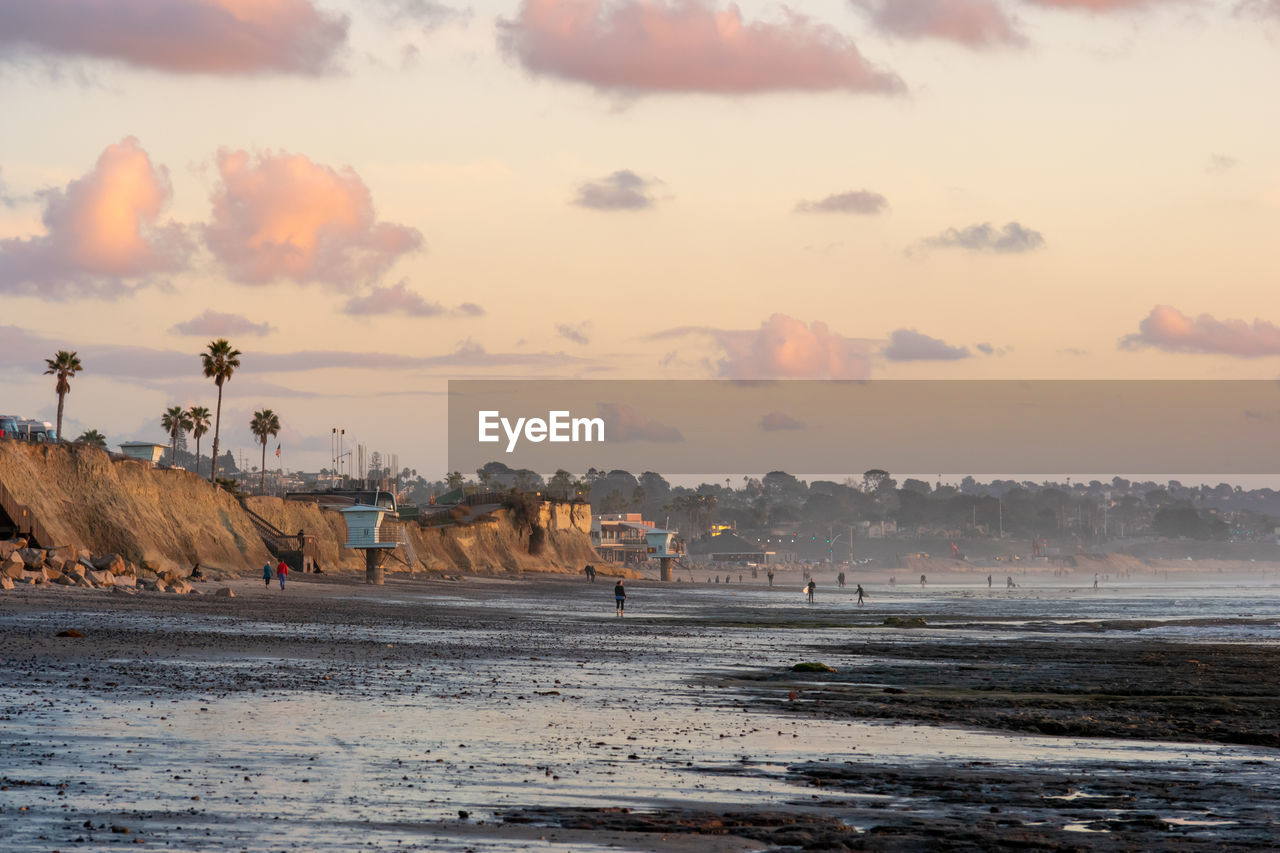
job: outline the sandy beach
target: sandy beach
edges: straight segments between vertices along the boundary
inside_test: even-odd
[[[200,597],[27,587],[0,597],[0,729],[6,746],[0,789],[0,834],[11,851],[95,849],[236,850],[982,850],[1272,849],[1280,808],[1277,651],[1280,647],[1280,584],[1273,576],[1185,576],[1090,588],[1046,576],[1005,591],[968,576],[932,578],[927,589],[867,580],[868,606],[824,579],[811,606],[788,575],[778,585],[629,582],[628,616],[615,618],[611,582],[547,576],[452,581],[396,578],[380,589],[343,576],[294,576],[285,592],[254,579],[203,585]],[[836,672],[792,672],[803,662],[824,662]]]

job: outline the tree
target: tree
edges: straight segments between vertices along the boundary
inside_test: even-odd
[[[460,471],[449,472],[445,479],[446,484],[451,491],[456,490],[462,487],[465,481],[464,475]]]
[[[192,422],[186,410],[180,406],[174,406],[166,410],[161,420],[162,426],[171,439],[171,465],[177,465],[177,446],[179,434],[192,427]]]
[[[198,406],[191,406],[188,411],[188,415],[193,425],[192,429],[196,444],[196,472],[199,473],[200,457],[200,444],[202,436],[209,431],[211,413],[206,407]]]
[[[107,440],[105,436],[96,429],[90,429],[83,432],[75,441],[79,443],[103,449],[107,448]]]
[[[210,482],[215,483],[219,465],[218,454],[220,435],[220,415],[223,385],[240,365],[239,357],[241,352],[233,348],[226,339],[220,338],[207,344],[207,351],[201,354],[203,373],[205,377],[213,379],[218,389],[218,394],[215,418]]]
[[[56,375],[55,389],[58,400],[56,423],[56,432],[58,440],[62,441],[62,431],[65,396],[70,390],[69,379],[84,368],[75,351],[59,350],[53,359],[45,359],[47,367],[45,375]]]
[[[262,447],[262,463],[260,477],[260,493],[265,495],[265,458],[267,439],[278,435],[281,425],[278,417],[271,409],[265,409],[254,413],[250,426],[252,433],[260,440]]]

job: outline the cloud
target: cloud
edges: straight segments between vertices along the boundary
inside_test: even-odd
[[[559,336],[579,345],[585,345],[590,343],[590,334],[592,325],[590,321],[585,321],[575,326],[562,323],[556,325],[556,331]]]
[[[1030,252],[1043,247],[1046,241],[1039,232],[1026,228],[1015,221],[1007,223],[999,232],[989,223],[969,226],[963,229],[949,228],[938,236],[925,239],[922,245],[928,248],[961,248],[973,251],[989,251],[1005,254]]]
[[[471,302],[463,302],[453,310],[455,314],[466,316],[483,316],[487,313],[482,306]]]
[[[221,180],[214,191],[212,220],[204,229],[205,242],[233,279],[246,284],[264,284],[280,279],[321,283],[346,292],[377,280],[399,258],[422,247],[422,234],[415,228],[376,220],[370,190],[350,167],[336,169],[315,163],[303,155],[220,150],[216,155]]]
[[[607,4],[602,0],[523,0],[514,19],[499,21],[499,40],[504,52],[531,72],[586,84],[605,91],[635,94],[659,92],[741,94],[789,90],[840,90],[892,94],[906,91],[896,74],[876,68],[861,55],[852,41],[831,27],[787,10],[781,22],[745,22],[736,4],[718,12],[714,0],[623,0]]]
[[[838,213],[872,215],[881,213],[888,208],[887,199],[882,195],[866,190],[859,190],[830,195],[816,202],[802,201],[796,205],[795,211],[799,213]]]
[[[806,428],[807,423],[778,411],[774,411],[763,416],[759,427],[765,431],[797,430]]]
[[[178,334],[214,337],[227,337],[237,335],[247,335],[264,336],[274,332],[275,328],[268,323],[254,323],[241,315],[217,312],[208,309],[201,314],[187,321],[181,322],[171,327],[170,331]]]
[[[889,344],[882,350],[881,355],[890,361],[900,362],[907,361],[948,361],[969,358],[973,356],[967,347],[958,347],[950,345],[941,340],[911,329],[894,330],[890,335]]]
[[[433,0],[378,0],[377,4],[386,19],[393,24],[416,23],[429,32],[447,23],[462,19],[470,16],[470,12],[464,12]]]
[[[1007,15],[1001,5],[993,0],[851,0],[852,4],[869,15],[874,26],[882,32],[907,39],[932,38],[950,41],[974,49],[1007,46],[1025,46],[1028,40],[1019,32],[1015,21]]]
[[[1280,19],[1280,0],[1242,0],[1236,7],[1236,15],[1252,15],[1260,17],[1271,17]]]
[[[683,442],[684,438],[679,429],[659,422],[647,416],[626,404],[608,403],[602,402],[597,404],[597,409],[606,422],[607,439],[612,442],[646,441],[665,443]]]
[[[1228,172],[1238,165],[1238,159],[1229,155],[1217,154],[1212,154],[1206,167],[1206,171],[1217,174]]]
[[[1135,350],[1150,347],[1170,352],[1220,354],[1244,358],[1252,358],[1280,355],[1280,327],[1257,318],[1251,324],[1241,319],[1219,320],[1206,313],[1193,318],[1168,305],[1158,305],[1139,323],[1139,332],[1122,337],[1119,343],[1120,349]]]
[[[55,302],[84,297],[116,298],[135,290],[153,276],[177,271],[186,266],[192,244],[181,226],[160,222],[160,215],[173,196],[166,168],[154,165],[134,137],[129,137],[104,149],[92,171],[63,188],[44,192],[43,235],[27,238],[0,239],[0,293],[34,296]]]
[[[343,313],[354,316],[373,316],[397,314],[418,317],[438,316],[446,311],[438,302],[427,302],[424,297],[414,291],[409,290],[405,281],[401,281],[389,287],[374,287],[365,295],[351,297],[342,309]]]
[[[692,335],[710,336],[723,353],[716,366],[718,376],[735,379],[782,379],[786,378],[837,379],[866,379],[870,372],[869,343],[863,340],[847,338],[830,330],[825,323],[818,321],[809,324],[784,314],[774,314],[755,330],[730,330],[696,326],[676,328],[650,335],[648,340],[661,340]]]
[[[1119,11],[1163,4],[1184,3],[1189,0],[1023,0],[1034,5],[1065,10],[1075,10],[1100,13]]]
[[[330,71],[347,40],[348,18],[319,11],[310,0],[73,0],[0,0],[0,60],[26,54],[113,60],[136,67],[186,74],[237,74],[288,73],[315,75]]]
[[[656,200],[651,194],[651,189],[662,182],[655,179],[645,179],[628,170],[619,170],[600,180],[587,182],[580,185],[573,203],[578,206],[590,209],[604,211],[629,211],[650,209]]]

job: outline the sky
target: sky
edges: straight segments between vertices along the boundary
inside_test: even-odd
[[[1280,372],[1280,102],[1280,3],[1275,0],[775,0],[114,0],[0,0],[0,412],[53,420],[57,401],[43,359],[73,349],[85,364],[66,400],[65,436],[96,428],[110,439],[166,441],[159,417],[168,406],[215,405],[198,357],[211,338],[228,337],[243,363],[224,390],[222,446],[252,454],[251,413],[267,406],[281,416],[282,465],[296,471],[329,466],[332,428],[432,478],[444,474],[447,380],[489,378],[1274,379]]]

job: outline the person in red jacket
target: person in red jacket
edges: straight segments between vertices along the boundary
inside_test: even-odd
[[[282,558],[277,567],[276,572],[279,579],[280,587],[283,590],[285,586],[288,574],[288,566]]]

